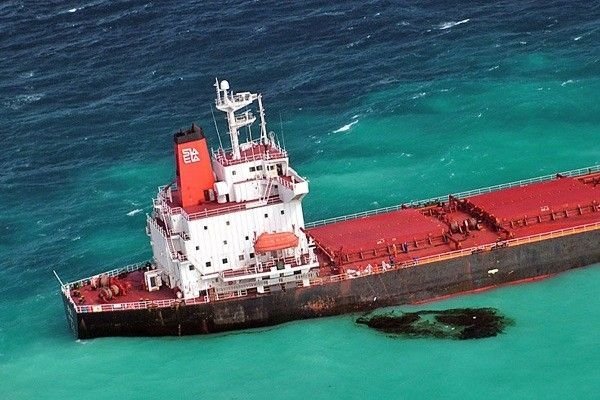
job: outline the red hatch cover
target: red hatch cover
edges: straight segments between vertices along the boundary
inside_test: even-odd
[[[317,245],[330,254],[341,251],[346,254],[350,252],[373,249],[415,240],[422,240],[430,237],[440,237],[447,227],[440,221],[424,216],[416,209],[404,209],[397,211],[339,222],[316,227],[308,230],[308,234],[316,241]]]
[[[600,190],[572,178],[560,178],[554,180],[505,189],[471,197],[467,200],[472,204],[498,219],[503,223],[527,217],[533,217],[588,206],[600,200]]]

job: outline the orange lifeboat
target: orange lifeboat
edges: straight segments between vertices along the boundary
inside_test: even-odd
[[[294,233],[290,232],[278,232],[276,233],[262,233],[257,239],[254,245],[255,251],[258,253],[265,253],[267,252],[296,247],[298,245],[299,239]]]

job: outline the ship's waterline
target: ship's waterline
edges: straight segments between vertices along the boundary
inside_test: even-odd
[[[215,81],[217,109],[227,114],[230,149],[221,146],[210,154],[202,129],[194,125],[175,134],[176,181],[159,189],[146,227],[153,253],[152,261],[103,273],[87,279],[61,285],[68,325],[78,338],[117,335],[186,335],[267,326],[295,320],[370,310],[391,305],[425,301],[462,292],[471,292],[513,282],[521,282],[600,262],[600,207],[596,187],[600,182],[600,165],[536,178],[305,224],[301,202],[308,192],[308,181],[291,168],[288,155],[275,134],[267,131],[262,95],[248,92],[233,92],[228,81]],[[256,138],[240,139],[240,128],[250,127],[258,118],[260,128]],[[247,107],[257,103],[255,114]]]

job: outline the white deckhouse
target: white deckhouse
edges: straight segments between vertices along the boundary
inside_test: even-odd
[[[236,93],[230,90],[229,83],[224,80],[216,83],[216,108],[226,114],[231,145],[231,149],[220,148],[210,153],[202,129],[193,125],[189,130],[177,132],[174,136],[178,179],[173,184],[159,188],[152,213],[147,220],[147,231],[151,239],[155,268],[144,273],[147,290],[156,290],[164,284],[176,291],[178,296],[188,299],[203,296],[214,299],[246,295],[250,291],[261,293],[300,286],[308,286],[319,265],[312,244],[303,232],[304,220],[301,201],[308,192],[308,182],[289,166],[288,154],[278,143],[274,134],[267,132],[261,95],[248,92]],[[257,102],[261,133],[253,140],[250,128],[256,118],[249,107]],[[249,140],[240,143],[240,128],[245,128]]]

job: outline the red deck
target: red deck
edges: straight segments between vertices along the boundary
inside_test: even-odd
[[[468,208],[461,211],[455,207],[432,207],[432,217],[422,214],[423,209],[406,209],[324,225],[307,230],[308,235],[313,238],[319,250],[319,256],[325,265],[332,263],[341,268],[363,269],[367,264],[408,260],[445,253],[460,248],[465,249],[493,243],[507,238],[506,232],[500,232],[486,219],[477,218],[480,229],[469,229],[449,235],[451,222],[461,223],[478,215],[489,215],[510,221],[518,220],[525,216],[534,217],[526,222],[506,226],[510,237],[520,238],[600,221],[600,209],[597,204],[600,199],[600,189],[572,178],[561,178],[530,185],[499,190],[467,199]],[[408,251],[398,246],[408,241]],[[446,239],[442,236],[444,232],[448,233]],[[327,266],[322,272],[327,273]]]
[[[561,178],[555,180],[532,184],[520,187],[515,187],[471,197],[468,201],[504,222],[550,214],[552,212],[561,212],[567,210],[574,210],[578,207],[586,207],[591,205],[593,201],[600,201],[600,190],[596,187],[592,187],[572,178]]]
[[[336,251],[341,249],[345,252],[351,252],[370,249],[395,244],[399,245],[409,241],[425,239],[429,236],[440,237],[447,228],[443,223],[427,217],[414,209],[405,209],[383,214],[325,225],[310,229],[310,236],[330,252]]]
[[[176,297],[172,290],[163,285],[159,291],[149,292],[143,288],[143,271],[134,271],[127,274],[118,279],[128,287],[127,294],[114,297],[109,301],[103,301],[98,296],[100,292],[92,288],[89,283],[80,288],[75,290],[71,290],[71,296],[78,305],[86,305],[109,304],[125,303],[143,301],[150,301],[175,299]],[[75,292],[79,292],[78,297]]]

